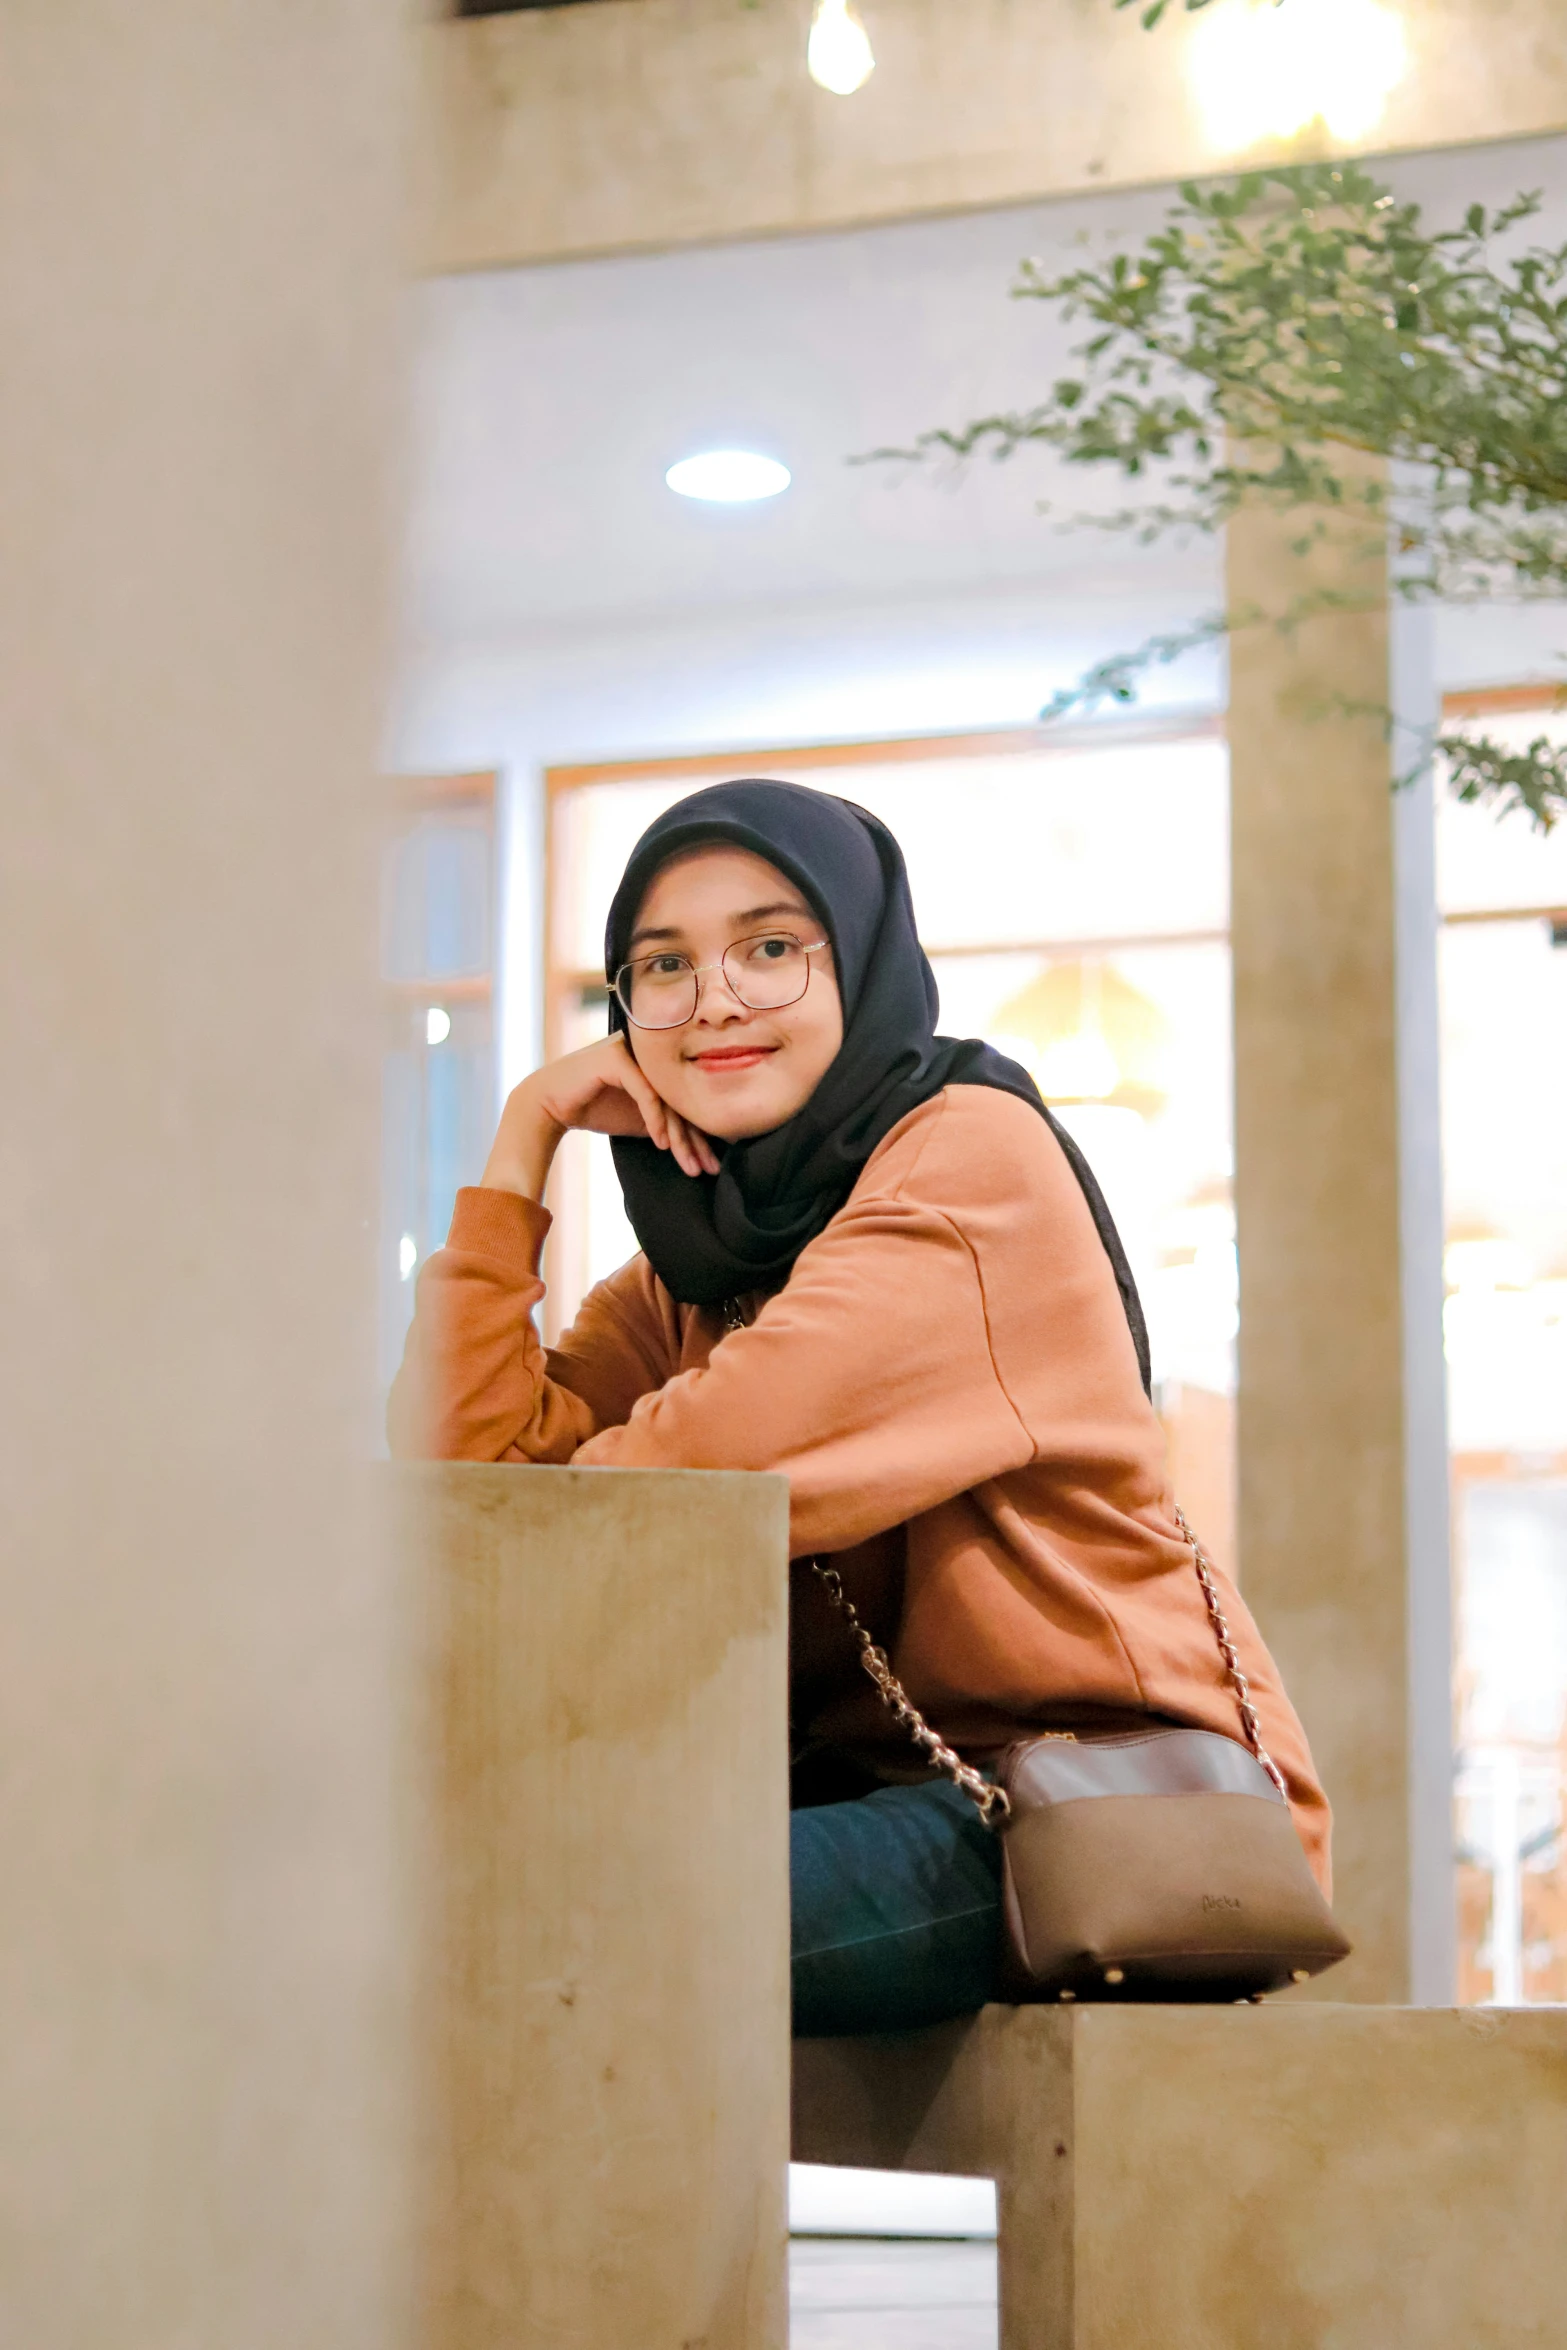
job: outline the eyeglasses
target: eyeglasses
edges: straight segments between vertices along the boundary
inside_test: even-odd
[[[656,1030],[680,1027],[695,1017],[700,1001],[700,980],[708,972],[720,968],[728,991],[744,1008],[757,1011],[781,1009],[800,1000],[806,993],[811,972],[810,957],[825,948],[828,941],[802,942],[789,933],[771,932],[731,943],[717,964],[695,967],[686,955],[665,950],[628,961],[614,974],[614,991],[629,1021],[638,1028]]]

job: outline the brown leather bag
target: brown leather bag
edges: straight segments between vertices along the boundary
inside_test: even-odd
[[[836,1571],[816,1560],[814,1569],[859,1642],[860,1661],[898,1721],[1002,1836],[1004,1917],[1001,1995],[1015,2003],[1093,1998],[1175,2001],[1248,1999],[1313,1977],[1349,1954],[1349,1944],[1313,1878],[1291,1816],[1282,1775],[1263,1746],[1258,1719],[1206,1555],[1178,1509],[1247,1741],[1169,1724],[1105,1734],[1051,1730],[1006,1748],[993,1779],[965,1763],[922,1719],[849,1601]]]

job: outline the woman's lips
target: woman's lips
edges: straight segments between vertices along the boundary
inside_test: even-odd
[[[725,1073],[753,1068],[765,1061],[778,1048],[757,1046],[741,1048],[717,1048],[689,1057],[691,1065],[710,1073]]]

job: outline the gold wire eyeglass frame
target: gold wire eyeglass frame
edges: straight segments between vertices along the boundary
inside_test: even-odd
[[[751,1003],[731,972],[729,958],[767,938],[786,934],[765,933],[733,942],[717,961],[701,967],[687,964],[686,975],[693,989],[691,1009],[678,1019],[654,1023],[636,1019],[629,1002],[630,976],[640,963],[660,959],[655,956],[639,958],[621,965],[613,976],[612,988],[630,1025],[649,1033],[664,1033],[689,1023],[700,1009],[702,977],[719,970],[732,997],[747,1010],[762,1011],[783,1009],[802,1000],[807,992],[812,968],[809,957],[825,948],[829,943],[825,938],[801,946],[806,959],[801,987],[794,995],[761,1003]]]

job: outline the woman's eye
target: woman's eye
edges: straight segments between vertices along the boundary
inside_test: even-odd
[[[685,957],[674,954],[650,957],[645,967],[649,977],[660,979],[670,979],[682,976],[688,968]]]
[[[753,942],[749,959],[760,962],[775,962],[785,959],[798,950],[798,941],[786,934],[761,938]]]

